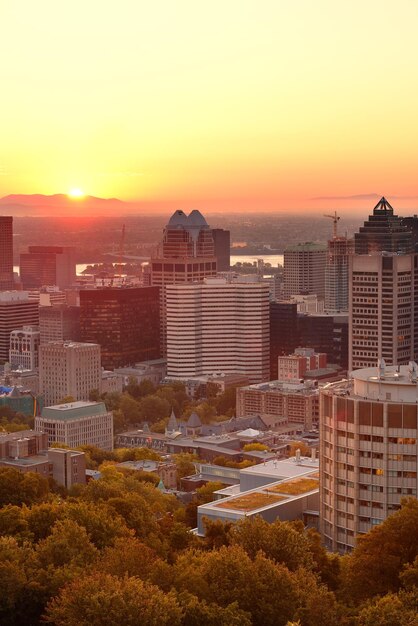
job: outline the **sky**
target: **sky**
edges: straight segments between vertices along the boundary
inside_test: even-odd
[[[275,211],[370,209],[383,194],[398,208],[418,208],[418,48],[418,3],[414,0],[210,0],[18,0],[0,2],[0,79],[0,196],[15,193],[63,194],[75,188],[102,198],[114,197],[156,207],[167,204],[184,209]]]

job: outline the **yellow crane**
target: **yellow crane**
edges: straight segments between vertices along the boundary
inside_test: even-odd
[[[333,238],[336,239],[337,237],[337,225],[340,218],[337,214],[336,210],[333,215],[324,214],[323,216],[329,218],[333,220]]]

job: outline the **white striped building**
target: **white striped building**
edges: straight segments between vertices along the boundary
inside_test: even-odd
[[[256,383],[269,380],[269,285],[258,281],[257,277],[245,277],[232,282],[219,278],[207,278],[201,283],[166,285],[167,329],[167,376],[180,378],[209,375],[219,372],[226,374],[239,373],[248,377],[251,383]]]

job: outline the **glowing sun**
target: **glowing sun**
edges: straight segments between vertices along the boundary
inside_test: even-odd
[[[84,191],[79,188],[72,188],[68,193],[67,195],[71,198],[74,199],[81,199],[85,197],[85,195]]]

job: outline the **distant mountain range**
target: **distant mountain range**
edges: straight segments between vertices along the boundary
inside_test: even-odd
[[[130,213],[138,211],[138,206],[132,203],[122,201],[115,198],[105,199],[92,196],[85,196],[82,198],[72,198],[64,194],[45,195],[39,194],[11,194],[0,199],[0,214],[10,214],[16,216],[79,216],[85,213],[89,216],[102,215],[111,215],[115,213],[124,214]]]

